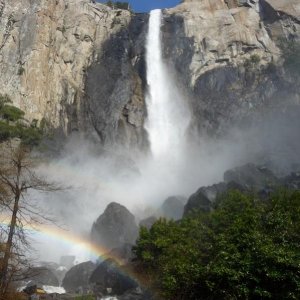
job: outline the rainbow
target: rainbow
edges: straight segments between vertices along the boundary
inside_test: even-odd
[[[99,259],[100,257],[104,260],[110,258],[117,262],[117,267],[124,273],[133,279],[137,279],[137,274],[133,274],[130,270],[126,270],[122,267],[125,261],[115,255],[110,254],[110,250],[104,247],[95,244],[90,241],[61,228],[53,226],[50,226],[38,224],[36,225],[26,225],[21,228],[27,233],[32,234],[36,233],[48,238],[53,238],[61,242],[66,243],[71,246],[79,246],[86,251],[90,255],[94,257],[92,258]],[[9,227],[9,222],[7,221],[1,221],[0,226]]]

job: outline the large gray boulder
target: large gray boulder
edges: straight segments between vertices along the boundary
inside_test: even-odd
[[[126,243],[121,247],[112,249],[108,254],[104,255],[104,257],[110,257],[117,258],[120,263],[121,260],[124,264],[129,262],[132,261],[132,260],[134,256],[132,250],[133,245],[132,244],[128,244]]]
[[[89,278],[93,271],[95,270],[96,266],[93,262],[89,261],[77,265],[71,268],[66,274],[63,280],[62,285],[68,293],[69,292],[75,293],[79,292],[81,293],[89,290]]]
[[[119,264],[112,259],[107,259],[96,268],[90,277],[89,283],[92,286],[95,293],[104,295],[108,294],[115,295],[122,295],[127,291],[138,287],[138,283],[128,275],[122,270]]]
[[[125,207],[117,203],[113,202],[108,205],[104,212],[97,220],[93,225],[91,232],[91,237],[93,242],[98,244],[109,249],[119,248],[126,244],[134,244],[138,236],[138,227],[136,224],[134,215]]]
[[[203,187],[199,189],[193,194],[189,198],[184,208],[184,212],[183,216],[187,216],[187,215],[196,211],[201,211],[208,212],[212,210],[218,195],[222,194],[229,190],[235,189],[236,190],[244,191],[245,189],[244,187],[234,182],[225,183],[221,182],[222,183],[215,184],[211,186]]]
[[[224,173],[224,181],[227,183],[232,182],[232,181],[246,188],[251,189],[258,191],[266,188],[270,188],[275,186],[279,184],[278,178],[274,175],[272,171],[271,171],[265,167],[257,166],[253,164],[247,164],[242,166],[229,170]]]
[[[171,219],[178,220],[182,218],[183,213],[184,209],[184,205],[187,200],[185,197],[179,196],[170,196],[172,197],[168,197],[164,202],[161,208],[161,210],[163,214],[163,216],[169,219]]]
[[[189,198],[184,208],[184,217],[195,211],[201,211],[208,212],[212,210],[218,196],[230,190],[248,191],[254,191],[258,193],[262,196],[267,195],[280,185],[280,181],[267,167],[257,166],[251,163],[229,170],[224,173],[224,182],[205,187],[201,187],[193,194]],[[289,180],[292,183],[292,179],[297,183],[296,176]],[[285,179],[287,183],[288,179]]]

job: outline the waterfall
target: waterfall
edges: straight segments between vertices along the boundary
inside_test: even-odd
[[[190,115],[186,103],[183,98],[172,77],[172,73],[168,69],[163,60],[161,36],[160,31],[162,15],[161,10],[154,10],[150,12],[149,27],[146,48],[147,77],[148,89],[146,100],[148,115],[145,126],[149,136],[153,158],[160,160],[168,158],[176,159],[180,157],[185,141],[185,133],[190,120]]]

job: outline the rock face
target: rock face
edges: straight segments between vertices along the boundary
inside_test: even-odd
[[[268,194],[281,185],[286,186],[290,186],[294,184],[297,186],[299,178],[294,174],[293,174],[282,179],[277,178],[272,172],[265,167],[260,167],[253,164],[248,164],[229,170],[224,173],[224,182],[223,182],[206,187],[202,187],[192,195],[191,195],[184,208],[184,216],[187,216],[188,214],[198,210],[207,212],[211,211],[218,196],[230,190],[238,190],[244,192],[256,192],[262,195],[262,196]]]
[[[146,113],[144,97],[146,88],[144,52],[148,16],[144,14],[133,14],[124,10],[115,10],[91,0],[0,0],[0,92],[8,94],[17,106],[24,110],[28,119],[44,120],[66,135],[76,131],[87,133],[106,145],[119,145],[128,149],[147,149],[147,136],[143,126]],[[283,38],[287,40],[299,40],[300,13],[299,0],[187,0],[178,6],[164,11],[163,32],[162,36],[166,61],[171,65],[180,82],[186,87],[193,113],[191,129],[211,134],[222,134],[231,123],[246,122],[255,112],[291,105],[299,105],[299,80],[281,67],[279,41]]]
[[[67,135],[74,131],[86,132],[106,145],[121,145],[126,148],[147,149],[147,136],[143,127],[146,114],[144,97],[146,88],[144,50],[148,16],[144,14],[133,14],[124,10],[114,10],[90,0],[0,0],[0,92],[9,94],[17,106],[26,111],[26,118],[44,120]],[[299,40],[300,9],[298,0],[189,0],[174,8],[164,11],[163,40],[165,57],[176,73],[179,81],[185,86],[190,97],[193,114],[192,130],[219,135],[231,124],[243,121],[264,108],[271,109],[277,106],[299,105],[299,81],[281,68],[273,68],[274,64],[280,65],[280,51],[278,47],[280,39]]]
[[[246,1],[242,0],[189,0],[174,8],[165,11],[163,30],[164,52],[167,63],[172,66],[179,79],[187,89],[190,96],[193,115],[193,129],[200,133],[221,134],[232,124],[245,124],[258,112],[276,109],[282,111],[282,107],[290,105],[299,105],[299,79],[294,78],[288,71],[276,66],[281,65],[279,44],[281,38],[299,41],[300,35],[299,27],[300,16],[299,1],[261,0]]]
[[[144,42],[142,34],[140,43],[139,36],[143,30],[145,20],[144,16],[132,16],[127,10],[113,10],[106,6],[87,0],[1,0],[0,8],[0,90],[2,94],[7,93],[16,105],[25,111],[28,119],[46,120],[52,127],[62,130],[64,134],[69,134],[73,131],[88,132],[106,143],[117,141],[125,146],[143,147],[145,139],[143,125],[145,110],[143,91],[144,85],[143,81],[144,71],[142,54]]]
[[[96,267],[96,265],[90,261],[89,261],[77,265],[71,268],[66,274],[63,280],[62,285],[68,293],[69,292],[75,293],[82,292],[80,293],[85,292],[89,289],[89,278]]]
[[[108,259],[102,263],[95,269],[90,278],[90,283],[93,287],[95,293],[104,295],[108,294],[115,295],[122,295],[127,291],[135,288],[139,285],[121,270],[119,265],[111,259]]]
[[[236,169],[229,170],[224,173],[224,180],[226,183],[233,182],[245,187],[247,189],[252,189],[259,190],[270,187],[273,187],[279,184],[279,180],[271,171],[264,167],[255,166],[254,164],[248,164],[243,166],[235,168]]]
[[[161,208],[164,217],[171,219],[178,220],[182,218],[182,216],[184,209],[184,205],[187,199],[185,197],[177,196],[171,196],[165,200]]]
[[[136,224],[134,215],[130,213],[127,208],[117,203],[110,203],[107,207],[104,212],[97,220],[93,225],[91,233],[92,242],[97,243],[101,246],[109,249],[118,248],[122,248],[126,244],[135,244],[136,239],[138,236],[138,228]]]
[[[133,245],[131,244],[124,244],[123,246],[119,248],[115,248],[111,250],[108,254],[104,255],[104,257],[110,257],[117,258],[119,262],[122,262],[122,264],[126,264],[130,262],[134,257],[132,250]]]

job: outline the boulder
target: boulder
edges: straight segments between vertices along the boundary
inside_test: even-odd
[[[165,218],[177,220],[181,219],[183,214],[184,208],[184,203],[185,203],[187,199],[185,197],[179,196],[170,196],[172,197],[168,197],[164,202],[161,208],[163,214]]]
[[[212,185],[212,186],[205,187],[201,187],[200,189],[190,196],[184,208],[184,216],[194,211],[200,210],[203,211],[207,212],[211,210],[218,194],[223,193],[227,190],[227,184],[223,182],[221,183]]]
[[[229,170],[224,173],[224,181],[227,183],[232,181],[248,189],[259,191],[260,190],[273,187],[279,184],[279,180],[270,170],[265,167],[257,166],[251,163]]]
[[[107,257],[112,257],[116,258],[121,261],[125,263],[129,262],[132,260],[133,256],[132,247],[134,246],[131,244],[126,243],[121,247],[112,249],[108,254]]]
[[[243,192],[248,191],[257,191],[262,197],[270,194],[279,184],[279,179],[268,169],[264,167],[260,167],[253,164],[247,164],[230,170],[229,170],[224,173],[224,182],[205,187],[201,187],[193,194],[189,198],[184,208],[184,216],[194,211],[200,210],[201,211],[208,212],[212,210],[216,200],[219,195],[225,193],[230,190],[238,190]]]
[[[85,292],[89,290],[89,278],[93,271],[95,270],[96,266],[93,262],[89,261],[77,265],[71,268],[66,274],[63,280],[62,285],[68,293],[69,292]]]
[[[127,291],[138,287],[138,283],[134,280],[122,270],[119,264],[112,259],[107,259],[96,268],[91,275],[89,282],[93,289],[96,294],[100,294],[107,295],[105,294],[118,295],[122,295]]]
[[[135,218],[133,214],[125,207],[117,203],[112,202],[108,205],[104,212],[97,220],[92,227],[91,233],[91,237],[93,242],[98,244],[109,249],[118,248],[122,247],[126,244],[134,244],[138,236],[138,227],[135,222]]]

